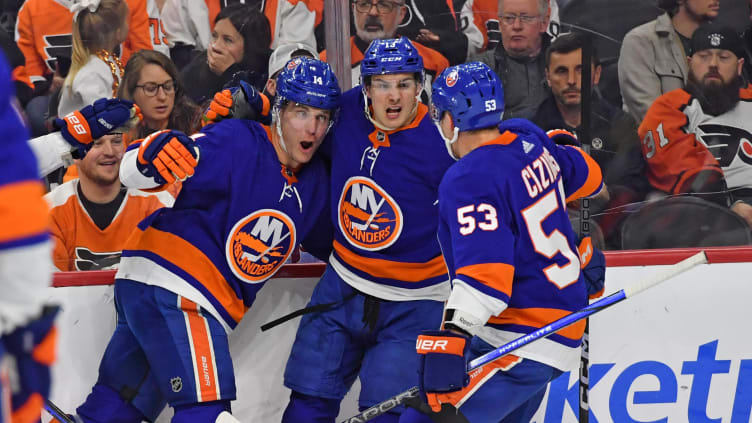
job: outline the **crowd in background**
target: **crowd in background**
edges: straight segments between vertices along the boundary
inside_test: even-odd
[[[353,0],[350,5],[352,86],[360,84],[359,68],[364,52],[372,40],[408,36],[423,58],[426,74],[424,101],[430,101],[430,84],[446,66],[480,60],[495,70],[505,87],[505,118],[528,118],[545,130],[566,129],[575,133],[582,145],[602,167],[607,190],[586,204],[571,204],[571,219],[577,228],[586,216],[596,246],[606,249],[627,249],[752,244],[752,129],[743,111],[752,94],[747,88],[752,31],[747,31],[752,0],[643,0],[639,1],[543,0]],[[115,267],[129,228],[157,208],[171,205],[180,184],[159,195],[123,187],[118,178],[119,161],[129,143],[160,129],[176,129],[189,134],[200,129],[202,113],[216,92],[243,80],[273,98],[275,75],[290,58],[301,55],[326,59],[324,1],[140,0],[29,0],[3,3],[0,40],[11,65],[18,98],[35,137],[53,131],[52,121],[104,97],[119,97],[137,103],[144,119],[127,134],[103,136],[82,161],[47,177],[56,246],[55,263],[59,270],[85,270]],[[583,57],[590,57],[590,70],[583,69]]]

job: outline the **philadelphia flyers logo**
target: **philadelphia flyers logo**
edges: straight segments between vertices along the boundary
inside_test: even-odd
[[[703,124],[698,127],[702,131],[699,136],[722,167],[729,167],[736,156],[748,165],[752,165],[752,134],[744,129],[731,126],[715,124]]]
[[[260,283],[272,276],[285,262],[292,252],[296,244],[295,226],[289,216],[280,211],[272,209],[261,209],[239,220],[231,230],[226,242],[226,257],[231,270],[240,279],[249,283]]]
[[[458,79],[458,73],[457,69],[453,69],[447,76],[446,81],[446,85],[447,87],[451,87],[455,85],[457,83]]]
[[[352,177],[345,183],[339,203],[338,217],[339,227],[349,243],[364,250],[373,251],[379,250],[389,247],[399,238],[403,225],[403,218],[402,213],[398,205],[388,193],[371,179],[364,177]]]

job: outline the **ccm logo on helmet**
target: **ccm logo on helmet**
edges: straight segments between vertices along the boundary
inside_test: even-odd
[[[434,351],[438,350],[447,351],[448,341],[444,340],[436,340],[436,341],[428,339],[418,339],[416,347],[417,351]]]

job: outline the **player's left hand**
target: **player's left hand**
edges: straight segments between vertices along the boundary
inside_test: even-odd
[[[589,236],[582,239],[578,248],[581,260],[581,266],[589,298],[593,299],[601,297],[604,291],[605,279],[605,258],[602,252],[593,246],[591,238]]]
[[[563,129],[554,129],[546,132],[546,133],[556,144],[563,145],[570,145],[580,147],[581,145],[575,134]]]
[[[79,150],[79,158],[83,157],[93,144],[94,141],[109,133],[128,129],[134,126],[141,120],[142,116],[140,109],[137,105],[127,100],[102,98],[97,100],[93,103],[69,114],[62,118],[56,118],[53,125],[58,129],[65,140],[72,146]]]
[[[420,391],[433,411],[439,412],[441,408],[442,399],[445,394],[458,391],[470,384],[467,372],[469,357],[470,338],[447,330],[440,331],[425,331],[418,337],[416,347],[417,352],[420,356],[419,381]]]
[[[50,367],[55,360],[56,350],[56,331],[54,325],[55,317],[59,311],[59,307],[46,306],[43,310],[41,316],[7,334],[2,337],[2,342],[7,352],[15,358],[15,368],[11,367],[11,374],[16,383],[12,385],[11,407],[12,411],[11,421],[35,421],[29,417],[39,418],[44,401],[48,397],[50,390]]]
[[[202,120],[204,126],[210,123],[214,123],[229,118],[254,120],[266,125],[271,124],[271,107],[269,99],[264,94],[257,91],[254,87],[244,80],[240,80],[236,85],[216,93],[211,103]]]

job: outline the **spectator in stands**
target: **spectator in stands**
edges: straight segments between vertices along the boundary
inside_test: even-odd
[[[110,134],[95,140],[83,159],[78,161],[79,177],[59,186],[45,196],[51,208],[52,234],[55,244],[53,255],[54,264],[60,271],[90,270],[116,268],[120,260],[120,254],[125,241],[139,222],[158,208],[172,205],[173,197],[165,191],[153,194],[123,187],[120,182],[119,173],[120,162],[125,151],[125,145],[120,134]]]
[[[63,85],[58,114],[64,116],[89,104],[100,98],[114,97],[123,74],[122,64],[114,52],[117,46],[124,41],[128,32],[128,4],[123,0],[103,0],[97,5],[94,1],[88,6],[83,3],[74,3],[71,9],[74,13],[73,36],[73,49],[70,69]]]
[[[161,16],[167,36],[171,46],[169,55],[179,70],[185,67],[191,60],[194,51],[206,51],[209,46],[211,32],[207,5],[204,1],[190,0],[166,0],[161,12]]]
[[[260,90],[266,81],[266,71],[270,52],[271,36],[269,23],[266,17],[255,8],[244,4],[236,4],[222,9],[217,15],[208,50],[204,53],[198,55],[181,72],[182,80],[191,81],[186,87],[187,95],[199,105],[209,99],[234,77],[237,72],[243,71],[248,73],[250,83]]]
[[[150,50],[142,50],[133,55],[126,66],[124,77],[119,89],[118,97],[132,101],[140,107],[143,117],[141,124],[137,127],[135,133],[131,134],[130,139],[140,139],[155,131],[165,129],[173,129],[190,134],[198,130],[200,126],[200,109],[187,97],[177,69],[172,61],[166,56],[158,52]]]
[[[652,21],[648,22],[633,29],[626,34],[623,40],[618,63],[618,76],[623,102],[627,110],[638,122],[642,121],[649,107],[659,95],[683,87],[687,79],[688,71],[686,58],[688,54],[690,37],[699,25],[714,18],[718,15],[720,0],[659,0],[658,4],[665,12]]]
[[[505,119],[516,117],[531,119],[542,102],[548,95],[548,90],[545,85],[545,58],[543,53],[551,40],[546,33],[550,16],[548,0],[499,0],[499,13],[501,36],[501,43],[493,50],[489,50],[472,59],[486,63],[500,76],[505,92]]]
[[[47,121],[50,97],[57,99],[70,65],[71,55],[73,14],[68,8],[69,1],[45,0],[26,0],[19,11],[16,26],[15,40],[24,55],[26,72],[34,86],[34,97],[27,106],[26,110],[33,136],[38,136],[48,132]],[[127,0],[129,12],[128,17],[128,29],[125,42],[121,46],[121,60],[124,64],[133,52],[143,49],[151,49],[153,38],[150,34],[150,17],[147,12],[147,0]]]
[[[405,4],[405,0],[353,0],[352,7],[356,34],[351,37],[351,77],[352,87],[360,85],[360,63],[363,58],[363,54],[373,40],[399,38],[398,31],[399,24],[404,20],[408,10]],[[423,59],[426,77],[424,84],[424,89],[429,90],[433,79],[444,69],[449,66],[449,62],[441,53],[418,42],[411,42]],[[320,53],[322,60],[326,61],[327,53],[325,49]]]
[[[641,153],[636,123],[632,117],[604,100],[593,87],[598,83],[601,72],[597,52],[593,46],[590,85],[592,91],[589,139],[583,139],[581,90],[582,50],[586,40],[583,35],[576,33],[562,34],[553,41],[546,51],[546,77],[551,93],[537,110],[532,122],[545,130],[564,129],[577,135],[580,142],[588,146],[590,154],[602,169],[607,189],[591,202],[591,212],[597,214],[600,210],[617,208],[622,205],[642,200],[649,190],[645,173],[645,163]],[[619,248],[618,233],[624,216],[611,213],[598,220],[610,248]]]
[[[17,98],[22,107],[25,107],[28,101],[32,98],[34,86],[30,79],[26,73],[24,56],[10,35],[0,30],[0,48],[5,55],[11,68],[11,75]]]
[[[744,50],[741,37],[729,27],[712,24],[702,24],[691,37],[688,80],[685,88],[674,90],[660,96],[650,107],[638,131],[642,141],[642,151],[648,163],[648,178],[653,187],[668,194],[691,193],[729,208],[742,217],[752,226],[752,105],[752,87],[741,78]]]

